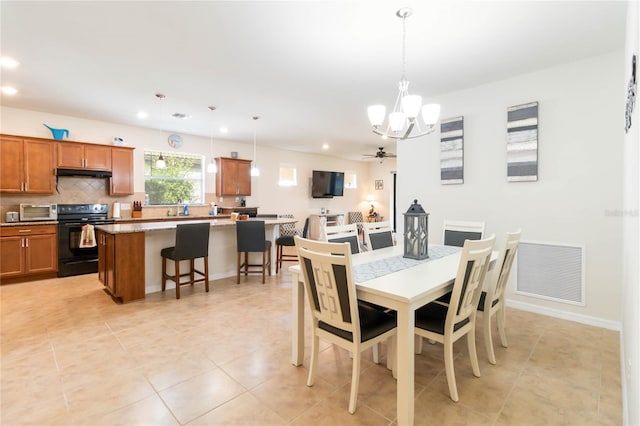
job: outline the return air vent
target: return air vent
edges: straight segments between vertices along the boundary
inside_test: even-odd
[[[516,293],[577,305],[584,305],[584,246],[579,246],[549,243],[521,242],[518,249],[517,280]]]

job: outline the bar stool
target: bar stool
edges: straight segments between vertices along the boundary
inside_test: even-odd
[[[183,285],[204,282],[206,292],[210,291],[209,290],[208,252],[210,223],[185,224],[177,225],[176,230],[176,241],[174,247],[163,248],[161,251],[162,261],[162,290],[164,293],[166,286],[166,280],[169,279],[176,283],[176,299],[180,299],[180,286]],[[190,270],[182,275],[180,272],[180,260],[190,260]],[[175,267],[175,275],[168,275],[166,271],[167,269],[167,259],[173,260]],[[204,258],[204,272],[195,269],[195,258]],[[184,282],[180,282],[181,277],[189,276],[189,280]],[[203,277],[195,280],[195,272]]]
[[[286,224],[280,225],[280,236],[276,240],[276,275],[282,267],[282,261],[298,261],[298,257],[297,253],[291,254],[284,253],[283,247],[295,247],[294,236],[298,235],[304,238],[308,238],[309,224],[309,217],[307,217],[305,221],[303,230],[301,231],[295,228],[294,224]],[[281,218],[293,218],[293,215],[282,215]]]
[[[265,284],[265,270],[271,276],[271,241],[265,240],[265,222],[256,220],[243,220],[241,221],[236,221],[237,245],[237,284],[240,284],[240,277],[241,271],[245,276],[251,273],[262,273],[262,284]],[[248,252],[262,252],[262,264],[249,264]],[[244,252],[244,262],[241,262],[241,256]]]

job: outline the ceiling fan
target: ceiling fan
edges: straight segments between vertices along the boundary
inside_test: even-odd
[[[379,147],[379,151],[374,154],[363,154],[364,159],[365,158],[374,158],[379,159],[380,163],[382,163],[383,162],[385,158],[395,158],[398,156],[397,155],[393,153],[389,153],[385,152],[383,147]]]

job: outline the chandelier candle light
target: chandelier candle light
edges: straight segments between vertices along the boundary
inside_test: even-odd
[[[259,116],[253,116],[254,124],[254,144],[253,148],[254,152],[253,157],[253,161],[252,166],[250,171],[250,175],[255,177],[260,176],[260,172],[257,166],[256,147],[256,136],[257,132],[256,129],[257,125],[257,121],[259,118]]]
[[[210,144],[210,151],[211,157],[210,162],[207,167],[207,173],[213,173],[213,174],[217,173],[217,168],[213,155],[213,120],[212,122],[212,126]],[[215,111],[216,110],[216,106],[210,106],[207,108],[211,111]]]
[[[422,97],[418,95],[410,95],[408,91],[409,82],[406,78],[406,19],[412,15],[413,11],[409,8],[401,8],[395,14],[402,19],[402,77],[398,85],[399,91],[394,107],[389,116],[388,126],[385,132],[381,129],[385,118],[386,110],[385,105],[373,105],[368,107],[368,116],[374,132],[385,139],[389,138],[401,140],[414,138],[426,135],[433,132],[440,113],[440,104],[429,104],[422,106]],[[424,127],[420,125],[418,117],[421,112]]]

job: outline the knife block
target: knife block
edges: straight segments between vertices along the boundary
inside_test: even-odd
[[[142,218],[142,211],[134,211],[136,210],[132,211],[132,218]]]

